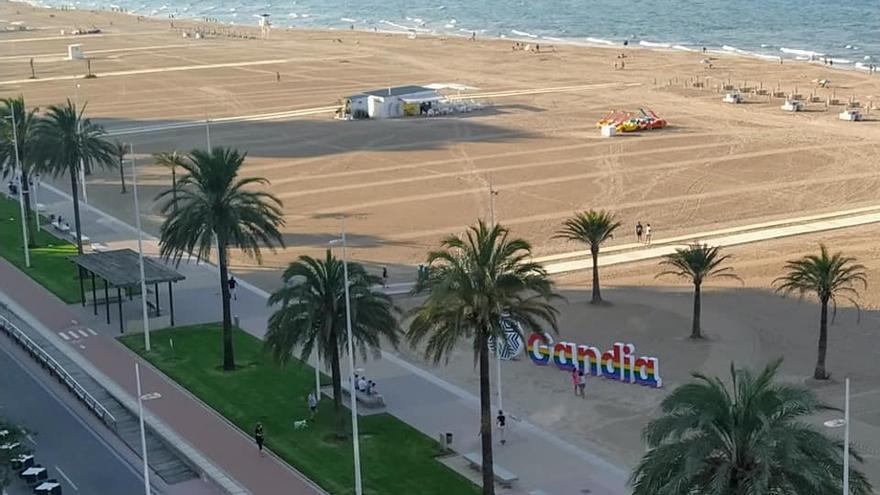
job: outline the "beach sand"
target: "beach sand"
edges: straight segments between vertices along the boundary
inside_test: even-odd
[[[880,181],[880,124],[876,121],[854,123],[837,121],[839,107],[811,104],[799,115],[780,111],[781,100],[754,96],[745,105],[722,105],[718,85],[755,86],[867,103],[880,96],[880,78],[806,63],[779,63],[733,56],[716,56],[711,70],[701,63],[703,54],[559,45],[550,53],[511,51],[512,42],[341,31],[274,30],[270,41],[221,38],[185,39],[164,20],[142,20],[122,14],[50,11],[0,1],[0,20],[24,22],[36,31],[0,34],[0,96],[23,94],[29,105],[46,106],[69,98],[88,103],[88,114],[112,130],[157,124],[330,107],[349,94],[389,86],[445,82],[475,86],[474,94],[509,93],[480,99],[492,105],[485,111],[445,118],[338,123],[328,112],[291,119],[210,125],[211,142],[249,151],[245,174],[268,177],[271,191],[284,200],[286,249],[266,256],[264,268],[236,255],[235,271],[268,290],[278,286],[278,269],[300,254],[319,254],[339,232],[338,214],[346,214],[352,257],[373,266],[388,266],[394,282],[413,279],[416,265],[441,238],[489,215],[489,180],[497,191],[496,219],[533,243],[538,256],[582,248],[551,238],[562,220],[576,210],[599,207],[615,211],[628,231],[637,220],[652,223],[656,238],[875,204]],[[854,438],[867,451],[867,470],[880,485],[880,373],[875,367],[880,277],[876,243],[880,228],[863,227],[731,248],[742,283],[708,283],[704,306],[705,343],[687,341],[691,299],[688,283],[655,278],[656,261],[602,269],[609,307],[587,306],[587,274],[567,275],[558,279],[569,300],[561,320],[562,337],[606,349],[615,341],[634,342],[638,352],[660,357],[664,390],[590,379],[586,401],[570,395],[568,375],[551,368],[537,368],[526,359],[504,365],[505,408],[573,442],[631,466],[643,450],[638,434],[668,390],[686,381],[691,370],[725,375],[731,362],[759,366],[784,353],[784,379],[811,385],[827,400],[841,406],[844,374],[853,377]],[[786,260],[815,250],[820,239],[867,262],[872,285],[864,297],[860,322],[851,308],[841,308],[830,334],[829,361],[832,382],[818,385],[809,380],[815,359],[818,319],[816,303],[779,298],[768,288]],[[150,165],[149,153],[206,146],[205,127],[121,136],[134,145],[139,161],[142,208],[149,209],[147,229],[156,232],[159,220],[152,198],[170,185],[170,171]],[[669,129],[601,139],[594,122],[611,109],[635,110],[649,107],[671,122]],[[89,201],[132,223],[131,195],[120,196],[118,173],[97,171],[88,181]],[[431,367],[410,350],[400,350],[410,359],[473,391],[478,383],[467,346],[461,347],[448,366]],[[73,80],[86,72],[85,62],[61,60],[71,43],[81,43],[98,78]],[[102,36],[61,36],[59,31],[94,25],[105,31]],[[30,81],[29,58],[34,58],[38,79]],[[612,68],[625,52],[626,70]],[[832,81],[828,89],[816,87],[818,78]],[[610,244],[631,242],[624,234]],[[202,28],[244,30],[213,25]]]

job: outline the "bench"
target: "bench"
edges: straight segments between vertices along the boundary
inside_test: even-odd
[[[494,479],[505,488],[510,488],[514,482],[518,480],[518,476],[507,470],[496,463],[493,466]],[[481,453],[473,452],[468,454],[464,454],[463,458],[468,461],[471,467],[478,470],[482,468],[482,458]]]
[[[360,391],[356,391],[356,400],[361,404],[368,408],[376,409],[385,407],[384,397],[381,394],[375,393],[369,395]],[[342,389],[343,394],[350,395],[349,388],[343,384]]]

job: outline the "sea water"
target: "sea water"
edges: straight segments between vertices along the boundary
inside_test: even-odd
[[[268,14],[275,27],[326,28],[411,32],[430,34],[509,38],[547,44],[574,43],[621,46],[623,42],[648,48],[676,50],[710,50],[734,54],[807,60],[811,58],[833,59],[836,65],[865,69],[872,64],[880,64],[880,0],[846,0],[838,3],[821,0],[446,0],[299,0],[250,2],[237,0],[32,0],[36,4],[50,6],[73,6],[78,9],[123,9],[130,13],[148,16],[206,19],[242,25],[256,25],[258,15]]]

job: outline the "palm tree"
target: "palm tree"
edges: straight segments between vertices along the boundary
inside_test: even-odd
[[[665,256],[659,265],[672,267],[660,273],[656,277],[667,275],[673,275],[692,280],[694,287],[693,317],[691,339],[701,339],[701,285],[707,278],[733,278],[739,280],[738,276],[732,273],[732,268],[719,266],[730,258],[730,255],[719,256],[720,247],[711,247],[705,244],[693,243],[685,249],[678,248],[674,253]]]
[[[796,260],[787,261],[785,268],[787,273],[773,281],[778,286],[776,290],[784,294],[797,293],[802,296],[808,293],[813,293],[818,297],[821,307],[817,363],[814,372],[814,378],[820,380],[829,378],[825,367],[827,348],[828,316],[828,306],[830,301],[836,314],[838,297],[853,303],[858,308],[855,298],[859,295],[855,287],[859,283],[863,288],[867,288],[865,268],[853,258],[844,256],[840,252],[830,255],[825,245],[820,244],[820,255],[808,255]]]
[[[47,115],[38,122],[36,134],[39,145],[37,150],[38,170],[47,172],[54,176],[69,175],[74,208],[74,218],[78,253],[82,254],[82,233],[78,193],[78,175],[84,164],[92,164],[108,168],[118,166],[112,143],[104,138],[106,133],[103,127],[84,117],[85,106],[78,112],[75,104],[68,99],[66,105],[54,105],[49,107]]]
[[[119,168],[121,185],[121,194],[127,193],[125,181],[124,164],[125,157],[130,151],[130,146],[126,143],[117,140],[113,142],[113,153],[116,159]]]
[[[30,183],[35,164],[35,150],[37,146],[36,130],[39,119],[36,109],[27,110],[23,96],[12,98],[6,98],[0,99],[0,173],[4,177],[18,173],[16,161],[16,143],[18,152],[18,160],[21,166],[21,192],[25,208],[25,221],[28,231],[29,247],[36,247],[36,237],[33,232],[34,224],[31,220],[33,215],[30,197]],[[13,119],[15,123],[14,133],[12,125]]]
[[[284,287],[273,293],[269,300],[271,307],[277,304],[281,307],[270,316],[265,344],[278,364],[285,364],[298,347],[302,361],[307,361],[314,351],[325,362],[329,362],[331,368],[334,404],[338,434],[341,438],[345,433],[345,417],[342,413],[342,375],[340,371],[340,355],[347,347],[346,313],[343,263],[328,250],[323,260],[305,256],[290,264],[283,274]],[[400,327],[395,315],[398,311],[389,296],[375,289],[382,284],[381,278],[368,274],[362,265],[349,262],[348,268],[353,345],[365,360],[368,349],[378,358],[381,338],[385,338],[396,348],[399,341]]]
[[[475,363],[479,363],[480,389],[483,495],[493,495],[494,489],[488,342],[490,338],[504,339],[504,330],[501,325],[502,317],[514,319],[537,331],[544,322],[556,331],[558,311],[549,303],[558,297],[542,266],[530,260],[531,247],[527,241],[509,237],[509,230],[499,225],[490,227],[480,220],[477,226],[469,228],[464,237],[450,236],[444,239],[439,250],[428,253],[428,272],[416,289],[418,293],[427,292],[427,298],[415,311],[406,337],[414,347],[427,340],[425,354],[436,363],[445,357],[447,361],[458,341],[469,340],[473,348]]]
[[[598,304],[602,302],[599,279],[598,257],[601,245],[606,241],[613,238],[613,232],[622,224],[614,218],[613,214],[604,210],[590,210],[583,212],[577,213],[572,217],[564,221],[562,229],[557,233],[556,237],[581,242],[589,246],[592,258],[592,304]]]
[[[170,168],[172,175],[172,201],[175,201],[176,206],[177,185],[176,174],[176,169],[182,166],[182,162],[185,157],[176,151],[157,153],[152,156],[157,164]]]
[[[160,212],[167,217],[160,228],[160,255],[167,260],[172,258],[179,264],[184,256],[195,254],[199,259],[207,260],[216,245],[217,250],[222,300],[223,335],[223,370],[230,371],[235,370],[228,276],[228,250],[234,247],[261,262],[261,247],[283,246],[283,240],[278,228],[284,224],[281,201],[269,193],[259,189],[267,188],[269,183],[266,179],[254,177],[239,179],[238,174],[247,155],[232,149],[214,147],[211,151],[194,150],[180,163],[185,175],[178,181],[177,190],[166,190],[158,195]]]
[[[731,382],[729,386],[719,378],[693,373],[695,381],[678,387],[661,403],[662,416],[651,421],[641,433],[649,449],[634,470],[630,479],[634,495],[793,495],[842,493],[843,442],[827,437],[805,421],[808,416],[831,409],[820,401],[811,389],[778,383],[775,378],[782,360],[776,360],[756,376],[746,369],[735,369],[731,363]],[[861,472],[851,468],[849,494],[870,495],[872,486]],[[851,449],[851,457],[857,461],[862,459]]]

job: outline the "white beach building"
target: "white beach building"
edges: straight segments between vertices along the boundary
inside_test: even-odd
[[[343,98],[341,112],[343,118],[371,118],[378,119],[420,115],[425,108],[428,108],[446,99],[435,89],[411,85],[369,91]]]

